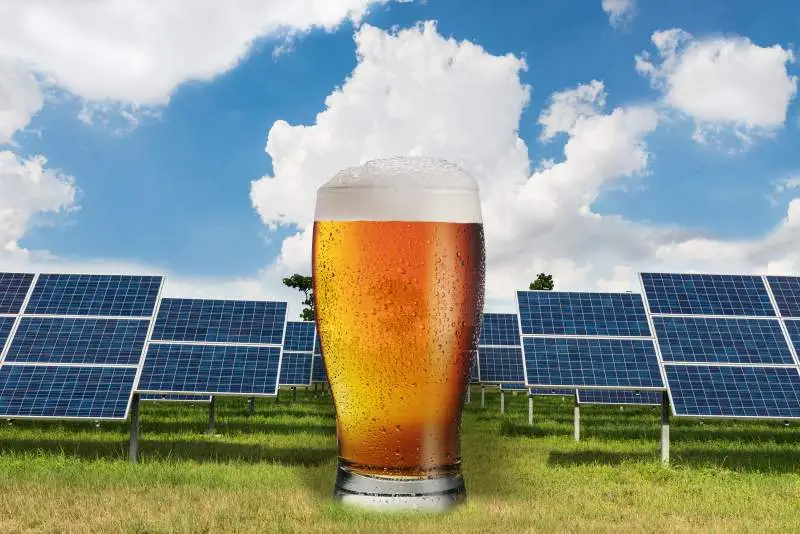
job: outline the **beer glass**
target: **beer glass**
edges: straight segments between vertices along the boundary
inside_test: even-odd
[[[441,159],[398,157],[372,161],[340,172],[318,190],[313,231],[313,280],[316,314],[322,354],[336,410],[339,459],[334,495],[336,501],[369,508],[445,510],[464,500],[466,492],[460,469],[460,421],[484,300],[484,237],[477,182],[460,168]]]

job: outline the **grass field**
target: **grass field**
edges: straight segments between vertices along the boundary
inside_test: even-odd
[[[581,444],[572,440],[572,399],[537,397],[534,425],[528,427],[526,397],[507,395],[507,415],[500,416],[497,392],[487,394],[487,407],[482,410],[476,393],[465,411],[462,434],[462,460],[469,502],[455,512],[439,516],[383,516],[340,509],[330,503],[336,459],[334,413],[328,397],[318,398],[300,393],[294,403],[289,395],[257,402],[256,415],[248,418],[246,399],[219,400],[216,436],[206,436],[207,410],[203,405],[142,403],[141,463],[132,466],[127,460],[128,424],[5,422],[0,427],[0,532],[378,532],[382,533],[437,532],[800,532],[800,428],[777,422],[705,422],[672,420],[672,464],[665,469],[659,462],[659,414],[657,408],[583,407]]]

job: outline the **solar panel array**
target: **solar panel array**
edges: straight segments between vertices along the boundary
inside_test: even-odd
[[[0,332],[5,338],[0,363],[0,417],[16,418],[105,419],[121,420],[126,418],[163,280],[158,276],[0,273],[0,308],[5,313],[0,320]]]
[[[774,418],[800,418],[800,363],[797,358],[798,325],[792,320],[793,314],[800,316],[800,279],[792,277],[733,275],[641,273],[640,277],[646,298],[647,309],[656,335],[659,362],[667,382],[673,413],[678,416],[701,417]]]
[[[517,314],[489,313],[483,313],[478,343],[478,378],[481,383],[490,384],[521,384],[525,383],[518,319]]]
[[[147,350],[137,391],[150,394],[171,394],[273,396],[277,394],[278,380],[287,304],[282,302],[163,298],[161,303]]]
[[[311,384],[314,345],[316,333],[316,326],[314,322],[306,321],[291,321],[286,324],[280,373],[279,384],[285,386],[306,386]]]
[[[567,389],[663,390],[664,387],[644,306],[640,295],[629,293],[586,293],[539,291],[517,291],[520,318],[526,385],[536,389]]]

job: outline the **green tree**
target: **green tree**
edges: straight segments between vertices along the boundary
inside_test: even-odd
[[[304,294],[304,299],[302,303],[304,307],[300,315],[301,319],[305,321],[315,321],[315,315],[313,285],[312,277],[295,274],[290,277],[282,280],[284,285],[291,288],[297,289]]]
[[[553,290],[554,288],[553,276],[551,274],[539,273],[535,281],[530,284],[529,289],[532,290]]]

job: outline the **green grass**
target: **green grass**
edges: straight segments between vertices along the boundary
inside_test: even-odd
[[[572,440],[572,399],[536,397],[534,426],[528,426],[526,397],[507,395],[507,416],[500,416],[497,392],[487,393],[487,408],[481,409],[477,388],[465,412],[462,433],[462,459],[469,500],[461,509],[444,515],[379,515],[342,509],[330,503],[336,462],[334,413],[328,398],[299,395],[294,403],[288,393],[279,400],[257,400],[256,415],[248,418],[246,399],[225,399],[218,402],[217,435],[206,436],[207,410],[201,405],[142,403],[141,463],[127,463],[128,424],[0,422],[0,532],[347,532],[411,533],[416,532],[800,532],[800,428],[777,422],[704,422],[680,420],[672,421],[672,464],[666,468],[659,463],[659,417],[658,408],[583,407],[581,444]]]

